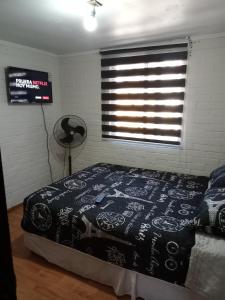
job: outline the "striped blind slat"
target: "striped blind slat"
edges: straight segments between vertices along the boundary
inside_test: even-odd
[[[145,105],[141,106],[122,105],[110,104],[102,104],[102,110],[103,112],[116,111],[128,111],[145,112],[149,111],[154,112],[183,112],[183,105],[176,106],[156,105],[149,106]]]
[[[134,81],[114,82],[102,82],[102,90],[109,89],[131,88],[157,88],[162,87],[160,88],[167,87],[184,87],[185,85],[185,80],[183,79],[178,79],[176,80],[162,80],[146,81],[148,80],[142,81]]]
[[[179,145],[181,142],[183,111],[185,92],[186,75],[188,51],[187,50],[187,43],[126,49],[118,49],[106,51],[101,51],[102,81],[101,85],[102,89],[102,138],[108,138],[169,144]]]
[[[102,51],[100,51],[100,54],[103,55],[120,55],[125,53],[126,54],[139,51],[139,52],[150,51],[154,51],[161,50],[165,51],[173,49],[182,48],[187,48],[188,45],[187,42],[183,42],[185,43],[181,43],[177,44],[178,43],[172,44],[158,45],[141,47],[135,48],[137,47],[132,48],[128,48],[122,49],[121,48],[117,49]]]
[[[129,77],[127,76],[142,76],[155,75],[174,74],[178,73],[183,74],[187,73],[186,72],[186,65],[181,65],[183,66],[171,67],[164,67],[148,68],[138,69],[118,70],[103,70],[101,73],[101,75],[103,79],[107,78],[111,78],[123,76]]]
[[[114,132],[123,132],[134,133],[154,135],[160,135],[165,136],[169,135],[172,136],[176,136],[176,137],[180,135],[180,130],[170,130],[158,129],[140,128],[130,128],[113,126],[107,125],[103,125],[102,127],[103,131]]]
[[[188,52],[185,51],[181,52],[164,53],[156,54],[152,54],[136,56],[126,57],[128,56],[122,57],[108,58],[102,59],[101,64],[102,67],[115,66],[115,65],[132,64],[142,63],[155,62],[169,61],[176,60],[182,60],[187,59],[187,53]]]
[[[182,123],[182,118],[169,118],[151,117],[138,117],[122,116],[124,117],[119,116],[106,114],[102,114],[102,122],[117,122],[121,121],[123,122],[127,122],[136,123],[134,122],[141,123],[160,124],[165,124],[172,125],[170,124],[177,125],[181,125]]]
[[[184,92],[172,93],[153,93],[127,94],[119,94],[111,92],[109,93],[104,93],[103,91],[102,96],[102,101],[107,100],[128,100],[126,99],[133,100],[163,100],[172,99],[183,100],[184,98]]]

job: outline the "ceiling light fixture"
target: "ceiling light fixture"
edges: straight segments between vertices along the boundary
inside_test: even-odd
[[[88,3],[92,7],[91,14],[85,17],[83,23],[84,27],[87,31],[92,32],[96,30],[98,23],[97,25],[96,12],[96,7],[101,7],[102,5],[103,4],[96,0],[89,0]]]

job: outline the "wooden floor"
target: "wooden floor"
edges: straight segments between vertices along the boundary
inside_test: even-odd
[[[14,262],[14,267],[17,279],[17,290],[18,300],[77,300],[85,300],[89,299],[104,300],[116,300],[114,299],[127,300],[131,298],[127,296],[121,297],[116,297],[111,288],[82,278],[81,277],[65,271],[53,265],[26,249],[23,242],[23,233],[20,224],[22,216],[22,205],[13,209],[9,213],[9,219],[11,236]]]

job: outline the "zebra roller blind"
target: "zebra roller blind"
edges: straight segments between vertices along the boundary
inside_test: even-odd
[[[108,138],[149,142],[180,145],[181,141],[183,112],[183,107],[185,91],[186,70],[188,53],[187,49],[188,43],[175,44],[138,48],[101,51],[101,74],[102,80],[101,84],[102,92],[102,138]]]

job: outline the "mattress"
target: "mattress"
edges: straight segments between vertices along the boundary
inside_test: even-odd
[[[191,225],[193,219],[198,213],[208,181],[207,177],[180,174],[100,163],[65,178],[49,186],[43,188],[27,197],[24,202],[24,214],[22,222],[22,226],[25,231],[44,237],[55,242],[78,250],[118,266],[174,283],[183,285],[187,275],[191,250],[195,243],[195,235]],[[99,195],[102,200],[99,204],[95,203]]]
[[[225,262],[225,240],[200,233],[196,233],[196,243],[192,250],[189,269],[186,281],[186,285],[188,288],[173,284],[133,271],[121,267],[104,261],[87,254],[54,242],[40,236],[25,232],[24,237],[24,241],[27,248],[46,259],[46,260],[59,266],[66,270],[82,276],[82,277],[87,278],[112,287],[116,295],[121,296],[126,294],[130,295],[132,300],[135,300],[137,296],[147,300],[164,300],[168,299],[197,300],[224,300]]]

